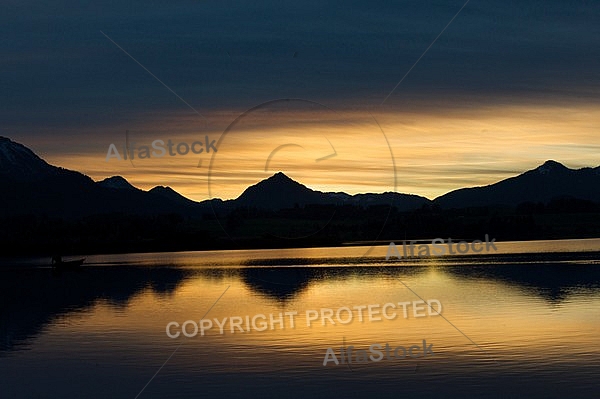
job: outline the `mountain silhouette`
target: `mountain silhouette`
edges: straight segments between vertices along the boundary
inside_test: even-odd
[[[321,192],[308,187],[279,172],[247,188],[235,199],[223,200],[215,198],[198,202],[186,198],[169,187],[158,186],[148,191],[136,188],[121,176],[113,176],[97,182],[81,173],[50,165],[26,147],[5,138],[0,138],[0,240],[12,254],[49,253],[137,252],[245,248],[282,248],[306,246],[338,246],[344,243],[446,236],[477,237],[489,233],[500,239],[544,239],[596,237],[600,220],[600,168],[570,169],[555,161],[548,161],[535,169],[484,187],[464,188],[446,194],[432,201],[424,197],[393,192],[350,194],[342,192]],[[563,223],[568,213],[569,224]]]
[[[5,137],[0,136],[0,178],[8,180],[21,181],[37,181],[47,176],[58,173],[58,168],[50,165],[43,160],[28,148]]]
[[[124,178],[116,176],[97,183],[82,173],[50,165],[27,148],[4,137],[0,137],[0,187],[3,194],[0,199],[0,216],[31,215],[39,215],[69,219],[75,219],[96,214],[114,213],[137,214],[157,214],[184,211],[184,206],[174,199],[137,189],[128,183]]]
[[[571,169],[552,159],[540,166],[517,176],[487,186],[468,188],[463,188],[450,192],[435,199],[434,203],[446,209],[455,208],[475,207],[499,205],[515,206],[523,202],[547,203],[554,199],[568,197],[596,202],[600,202],[600,167],[593,168]]]
[[[293,180],[280,171],[274,175],[254,185],[247,188],[235,201],[236,205],[270,209],[292,208],[296,205],[317,204],[321,204],[327,201],[326,197],[321,192],[315,191]]]
[[[352,195],[341,192],[324,192],[313,190],[287,176],[283,172],[279,172],[274,175],[246,189],[235,201],[236,206],[246,206],[274,210],[310,205],[343,205],[376,206],[381,205],[394,206],[400,211],[417,209],[425,205],[431,204],[430,200],[421,196],[389,192],[378,194],[369,193]]]
[[[124,178],[120,176],[113,176],[97,182],[98,185],[107,188],[115,189],[134,190],[140,190],[132,185]]]
[[[556,198],[569,197],[596,202],[600,202],[600,167],[592,168],[570,169],[555,161],[548,161],[536,168],[519,175],[487,186],[459,189],[438,197],[433,201],[421,196],[391,192],[381,193],[368,193],[351,195],[343,192],[323,192],[311,189],[280,172],[247,188],[238,198],[230,200],[213,199],[199,202],[188,199],[169,187],[159,186],[147,191],[136,188],[121,176],[113,176],[98,182],[81,173],[50,165],[28,148],[5,137],[0,137],[0,185],[4,194],[0,199],[0,216],[9,216],[17,214],[34,214],[58,217],[75,218],[94,214],[117,213],[152,215],[170,213],[178,213],[189,216],[199,216],[209,211],[228,212],[237,208],[254,208],[274,211],[311,205],[354,206],[393,206],[399,211],[410,211],[434,204],[446,209],[485,206],[504,205],[515,206],[524,202],[548,202]]]
[[[157,186],[148,191],[149,195],[150,194],[162,197],[162,198],[166,199],[172,203],[181,205],[182,206],[193,206],[198,205],[198,203],[178,193],[170,187],[166,186]]]
[[[339,205],[348,204],[365,206],[380,205],[394,206],[401,210],[415,209],[432,202],[424,197],[389,192],[381,194],[362,194],[330,193],[313,190],[297,182],[280,172],[247,188],[238,198],[231,200],[212,199],[199,202],[188,199],[169,187],[158,186],[148,191],[136,188],[121,176],[113,176],[97,182],[81,173],[50,165],[26,147],[1,136],[0,141],[0,185],[10,187],[9,194],[1,199],[4,212],[0,211],[0,215],[27,214],[41,214],[52,216],[74,218],[89,215],[116,212],[134,214],[153,214],[175,212],[191,215],[198,215],[213,210],[227,212],[236,208],[251,207],[270,211],[309,205]]]

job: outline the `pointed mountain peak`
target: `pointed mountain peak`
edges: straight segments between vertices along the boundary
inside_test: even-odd
[[[551,167],[555,167],[566,168],[564,165],[556,161],[552,160],[548,160],[541,166]]]
[[[282,172],[278,172],[266,179],[262,180],[254,185],[254,186],[263,188],[268,186],[269,187],[301,187],[307,189],[307,187],[300,183],[292,179]]]
[[[119,189],[133,190],[137,190],[137,188],[129,183],[126,179],[121,176],[112,176],[96,183],[101,186],[106,188]]]
[[[560,163],[556,161],[552,160],[548,160],[542,165],[535,169],[538,173],[542,174],[546,174],[558,171],[562,171],[569,170],[567,167]]]
[[[290,178],[282,172],[277,172],[272,176],[265,180],[266,181],[274,181],[287,182],[292,181],[296,182],[294,180]]]
[[[317,199],[318,193],[298,182],[290,178],[282,172],[278,172],[272,176],[253,185],[247,188],[236,200],[239,204],[251,206],[255,206],[273,209],[293,206],[296,203],[316,203],[320,201]]]

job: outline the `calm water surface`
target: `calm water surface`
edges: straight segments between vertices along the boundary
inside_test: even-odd
[[[0,391],[3,398],[78,398],[321,397],[460,397],[597,398],[600,386],[600,239],[497,243],[498,251],[475,256],[427,258],[408,261],[385,261],[387,247],[364,247],[194,252],[88,256],[83,271],[53,275],[42,259],[3,260],[0,272]],[[395,319],[370,320],[366,309],[361,323],[356,308],[349,323],[317,319],[307,326],[306,311],[413,301],[436,299],[442,304],[441,313],[416,317],[410,304],[405,318],[400,307]],[[363,351],[373,344],[410,347],[426,341],[435,354],[424,358],[384,359],[378,362],[322,365],[328,347],[338,355],[341,345]],[[171,322],[200,321],[205,315],[214,325],[204,336],[168,338],[165,327]],[[266,331],[247,330],[245,318],[263,314],[267,319]],[[288,317],[271,326],[267,317],[297,311],[292,328]],[[230,329],[230,317],[241,316],[243,332]],[[215,320],[228,318],[222,335]]]

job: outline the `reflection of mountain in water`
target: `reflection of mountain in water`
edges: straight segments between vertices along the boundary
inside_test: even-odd
[[[239,275],[240,280],[251,290],[257,294],[273,301],[284,302],[294,298],[307,291],[310,286],[322,282],[338,282],[342,284],[349,279],[370,280],[377,279],[403,279],[425,273],[432,267],[426,262],[406,265],[398,262],[379,267],[365,266],[375,261],[366,257],[360,266],[333,266],[324,259],[303,262],[319,266],[307,267],[298,259],[274,259],[249,261],[240,269],[220,268],[185,270],[169,267],[85,267],[82,271],[66,273],[55,277],[46,269],[3,270],[0,281],[0,352],[17,350],[26,345],[48,325],[68,313],[86,310],[100,301],[116,306],[126,306],[133,297],[144,290],[151,290],[161,295],[172,294],[186,279],[196,276],[217,281]],[[460,260],[456,258],[446,260],[451,263],[437,262],[436,270],[465,280],[478,279],[497,281],[508,286],[515,286],[531,296],[538,296],[554,304],[567,300],[573,295],[600,293],[600,269],[594,262],[600,254],[596,252],[574,254],[538,254],[479,256]]]
[[[443,270],[466,279],[483,279],[500,281],[512,286],[517,286],[552,303],[559,303],[567,300],[569,296],[576,293],[597,292],[600,288],[600,270],[597,265],[584,265],[550,262],[533,264],[506,264],[490,266],[485,265],[449,266]]]
[[[597,251],[579,253],[548,253],[442,257],[436,259],[437,270],[466,279],[484,279],[502,282],[508,285],[523,288],[532,295],[537,295],[552,303],[561,302],[567,299],[570,295],[583,292],[598,292],[600,288],[600,268],[594,263],[600,255]],[[355,266],[350,266],[354,261],[347,259],[284,259],[259,259],[246,262],[243,266],[251,266],[240,270],[240,278],[250,289],[267,298],[283,301],[291,299],[307,289],[312,283],[330,280],[343,280],[350,277],[373,278],[391,277],[400,279],[427,271],[431,266],[431,258],[423,259],[413,259],[410,263],[388,262],[386,266],[365,267],[370,264],[381,263],[381,259],[373,258],[354,259]],[[324,266],[336,263],[338,267]],[[314,265],[306,268],[302,265]]]
[[[287,266],[285,267],[253,267],[245,268],[240,271],[240,278],[251,290],[264,297],[284,302],[295,297],[304,291],[311,285],[317,282],[322,282],[330,280],[343,280],[356,277],[369,278],[380,278],[384,276],[393,276],[399,278],[424,272],[427,267],[413,266],[408,268],[370,267],[355,266],[351,267],[301,267]],[[269,259],[264,262],[277,263],[278,259]]]
[[[250,289],[268,298],[285,301],[294,297],[304,290],[315,281],[322,281],[352,270],[360,270],[354,267],[319,267],[323,265],[334,264],[338,265],[345,260],[337,258],[271,258],[269,259],[253,259],[243,262],[242,266],[250,266],[240,270],[240,278]],[[356,261],[365,263],[364,258]],[[302,267],[304,266],[320,266],[318,267]]]
[[[312,281],[319,279],[318,272],[319,269],[313,268],[292,267],[282,268],[258,268],[249,268],[243,269],[240,273],[240,278],[247,286],[257,293],[261,295],[283,301],[290,299],[306,289]]]
[[[71,312],[84,310],[92,306],[100,300],[104,300],[115,306],[125,306],[131,298],[146,288],[163,295],[173,292],[187,277],[187,272],[178,269],[154,267],[155,268],[128,267],[102,268],[86,267],[78,272],[69,272],[54,277],[48,269],[3,270],[0,285],[0,352],[20,349],[41,332],[43,328],[61,316]]]

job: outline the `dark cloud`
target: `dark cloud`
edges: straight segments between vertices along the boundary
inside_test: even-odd
[[[1,81],[0,114],[4,127],[24,128],[51,127],[71,127],[119,123],[141,112],[181,110],[187,107],[99,32],[103,31],[197,110],[242,109],[278,97],[300,97],[342,107],[344,103],[378,105],[465,2],[461,1],[299,2],[284,1],[258,2],[139,1],[81,2],[61,0],[44,4],[37,2],[6,2],[0,21]],[[420,101],[476,97],[492,102],[499,96],[530,97],[558,96],[597,99],[600,65],[600,3],[593,1],[538,1],[472,0],[385,104],[388,108],[413,98]]]

